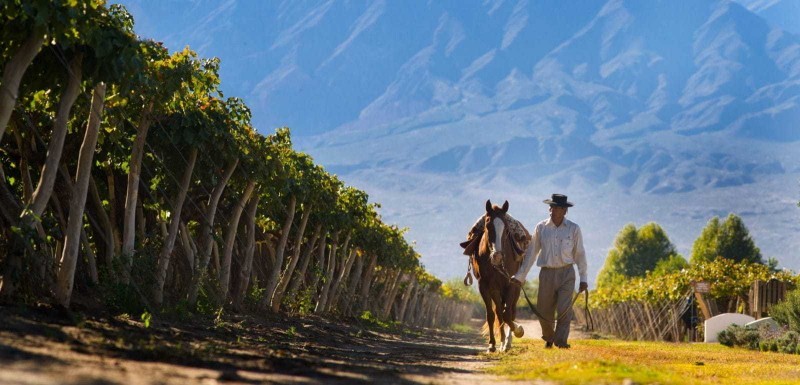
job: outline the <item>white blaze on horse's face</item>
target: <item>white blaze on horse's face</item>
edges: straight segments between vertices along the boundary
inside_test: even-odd
[[[493,219],[494,233],[495,238],[491,246],[491,259],[493,263],[497,265],[501,263],[502,251],[502,237],[504,230],[505,225],[502,219],[498,217]]]
[[[497,217],[493,219],[493,223],[495,230],[495,237],[494,242],[495,248],[497,252],[502,252],[502,236],[504,229],[505,224],[501,218]]]

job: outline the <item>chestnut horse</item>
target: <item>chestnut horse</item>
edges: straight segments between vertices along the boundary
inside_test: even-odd
[[[524,332],[521,326],[515,324],[516,304],[520,294],[520,288],[510,282],[510,277],[516,273],[521,263],[521,255],[524,251],[520,247],[509,230],[509,221],[514,219],[507,215],[509,203],[506,201],[501,208],[486,201],[486,213],[483,217],[482,227],[480,221],[474,226],[469,235],[469,240],[460,245],[465,248],[464,253],[470,256],[470,261],[474,276],[478,279],[479,291],[485,305],[489,337],[489,344],[488,351],[492,352],[496,351],[495,329],[494,320],[498,321],[501,343],[501,352],[511,349],[512,333],[518,337],[522,336]]]

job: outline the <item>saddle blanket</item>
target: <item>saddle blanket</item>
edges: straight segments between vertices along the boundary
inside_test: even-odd
[[[509,213],[505,213],[505,220],[509,232],[523,251],[523,254],[517,255],[517,260],[521,261],[524,255],[524,252],[527,248],[532,238],[532,237],[528,231],[521,222],[512,217]],[[467,240],[472,240],[476,235],[482,233],[484,230],[484,217],[482,214],[476,221],[470,230],[467,236]]]

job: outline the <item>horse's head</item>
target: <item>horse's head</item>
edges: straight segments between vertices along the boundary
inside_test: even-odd
[[[502,265],[503,247],[502,238],[506,229],[506,214],[509,206],[508,201],[505,201],[502,207],[492,205],[491,200],[486,200],[486,213],[484,217],[484,225],[485,233],[480,245],[481,249],[481,254],[485,255],[489,255],[491,263],[495,265]]]

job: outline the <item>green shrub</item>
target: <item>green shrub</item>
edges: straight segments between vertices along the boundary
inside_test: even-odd
[[[721,331],[718,335],[718,342],[725,346],[732,347],[737,346],[737,342],[735,336],[734,330],[730,330],[734,327],[740,327],[737,325],[731,325],[731,326]]]
[[[788,293],[785,300],[775,305],[770,309],[769,313],[772,318],[780,324],[787,326],[791,330],[800,333],[800,290],[793,290]]]
[[[295,297],[284,296],[282,303],[283,305],[288,311],[302,315],[306,315],[310,314],[314,311],[316,304],[316,288],[310,287],[305,287],[297,292]]]
[[[731,347],[742,347],[750,349],[758,349],[760,346],[761,337],[758,330],[744,327],[734,324],[719,333],[718,340],[723,345]]]
[[[254,277],[251,285],[249,285],[249,290],[247,290],[245,295],[244,302],[246,307],[250,309],[256,309],[259,302],[261,301],[265,294],[266,290],[259,281],[257,277]]]
[[[147,297],[154,283],[156,260],[155,253],[152,248],[146,248],[131,256],[118,256],[113,259],[111,264],[100,269],[100,283],[98,287],[98,291],[101,300],[109,310],[116,313],[139,314],[152,310]],[[128,283],[123,283],[121,279],[128,264],[131,264],[130,278]]]
[[[769,346],[771,346],[770,347],[769,351],[774,352],[778,352],[778,347],[777,340],[772,340]]]
[[[797,353],[798,342],[800,342],[800,334],[794,331],[789,331],[784,333],[781,337],[777,339],[777,351],[784,353],[794,354]]]
[[[359,318],[362,325],[386,329],[398,326],[397,322],[389,321],[384,321],[379,318],[370,311],[366,309]]]
[[[216,315],[221,309],[218,298],[219,288],[219,283],[215,274],[205,274],[201,279],[201,283],[198,292],[197,300],[195,309],[197,313],[207,315]]]

